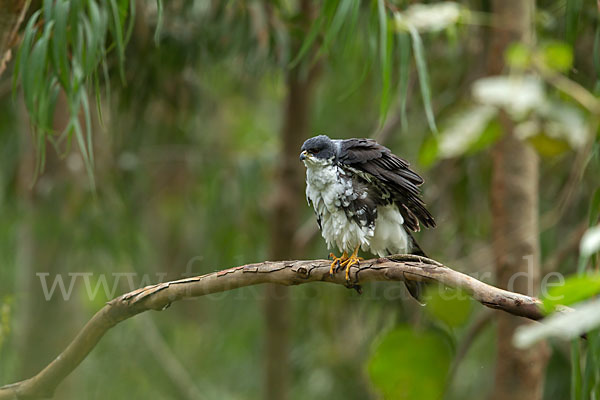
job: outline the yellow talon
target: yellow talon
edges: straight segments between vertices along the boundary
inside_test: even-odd
[[[329,258],[332,258],[333,260],[330,266],[330,275],[333,275],[338,267],[342,265],[349,259],[347,252],[344,251],[341,257],[336,257],[334,253],[330,253]]]
[[[350,257],[346,256],[347,258],[346,260],[341,263],[341,266],[346,268],[345,277],[346,281],[350,281],[349,275],[349,271],[351,267],[355,265],[359,265],[359,261],[363,260],[363,258],[362,257],[358,257],[358,251],[360,246],[357,246]]]

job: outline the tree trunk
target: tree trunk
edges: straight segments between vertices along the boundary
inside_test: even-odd
[[[300,146],[309,135],[309,125],[311,89],[318,66],[308,67],[300,63],[288,71],[286,79],[287,93],[281,136],[281,145],[277,170],[276,185],[270,232],[271,238],[269,255],[271,260],[292,259],[299,256],[298,249],[294,248],[293,238],[299,224],[299,212],[305,204],[304,187],[304,169],[299,159]],[[288,347],[289,341],[290,313],[289,288],[281,285],[268,285],[265,289],[265,317],[266,321],[265,350],[265,399],[270,400],[283,400],[288,398],[290,372]],[[308,28],[312,20],[312,4],[310,0],[302,0],[301,5],[302,16],[305,22],[304,28]],[[294,47],[297,50],[302,42],[297,42]]]
[[[503,113],[499,118],[503,129],[503,138],[498,142],[493,150],[492,198],[494,250],[496,261],[497,286],[534,296],[540,281],[540,257],[538,215],[538,191],[539,161],[534,149],[514,136],[514,123]],[[525,350],[513,348],[512,341],[514,331],[519,326],[530,322],[523,319],[507,315],[498,315],[498,334],[494,400],[531,400],[542,399],[545,370],[549,351],[545,342]],[[503,60],[506,47],[514,41],[528,41],[533,33],[533,14],[536,3],[532,0],[493,0],[492,5],[497,28],[493,31],[488,68],[489,75],[499,75],[504,68]]]

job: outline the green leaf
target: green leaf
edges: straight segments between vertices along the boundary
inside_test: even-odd
[[[116,0],[108,0],[111,10],[112,20],[109,26],[116,44],[117,52],[119,63],[119,71],[122,81],[125,82],[124,65],[124,40],[120,16],[119,13],[119,9],[117,5]]]
[[[344,21],[346,21],[349,13],[352,11],[353,5],[361,2],[358,0],[340,0],[336,12],[330,25],[328,29],[326,30],[322,48],[324,50],[328,49],[333,40],[334,40],[340,31],[343,25]]]
[[[16,83],[20,72],[23,86],[25,86],[25,77],[30,67],[29,62],[29,58],[33,41],[37,32],[37,28],[34,27],[41,13],[40,9],[33,14],[25,28],[24,37],[19,50],[15,67],[13,86],[13,92],[16,92]],[[30,84],[29,80],[26,84]]]
[[[439,153],[439,142],[436,136],[428,136],[423,143],[419,151],[419,157],[418,155],[419,164],[426,168],[431,166],[437,161]]]
[[[571,341],[571,400],[579,400],[581,397],[582,386],[581,375],[581,352],[579,340],[578,338]]]
[[[592,199],[590,203],[589,214],[589,226],[592,226],[600,222],[599,220],[600,216],[600,187],[598,187],[593,194]]]
[[[292,68],[296,66],[302,59],[306,54],[311,47],[321,29],[322,24],[324,19],[323,14],[319,14],[319,15],[312,24],[310,29],[304,40],[298,53],[294,59],[290,63],[289,67]]]
[[[400,32],[397,35],[399,48],[400,62],[399,84],[400,106],[402,131],[405,133],[408,127],[407,116],[408,83],[410,70],[410,39],[407,34]]]
[[[124,38],[124,44],[130,43],[129,42],[129,41],[133,32],[133,30],[135,23],[135,17],[136,9],[135,7],[136,1],[132,0],[125,0],[124,2],[125,4],[129,3],[129,17],[127,18],[129,21],[126,28]],[[125,18],[122,20],[124,21],[127,15],[125,11]]]
[[[388,20],[385,8],[385,4],[384,0],[378,0],[379,34],[380,62],[381,66],[382,88],[382,92],[381,96],[379,121],[381,127],[385,121],[389,108],[391,97],[392,47],[392,37],[391,32],[388,28]]]
[[[573,53],[572,49],[568,44],[557,41],[552,41],[544,45],[542,49],[543,58],[547,66],[560,72],[566,72],[572,67],[573,61]]]
[[[490,147],[499,140],[502,135],[503,130],[499,122],[495,119],[490,122],[479,136],[474,142],[469,145],[469,147],[465,153],[466,155],[470,155],[475,154],[486,149]]]
[[[466,294],[458,290],[446,287],[442,285],[430,285],[427,290],[426,294],[427,304],[425,308],[426,312],[434,318],[443,322],[451,327],[457,327],[463,325],[468,321],[472,308],[471,298]]]
[[[438,132],[431,103],[431,95],[428,71],[427,68],[424,54],[424,50],[421,38],[417,30],[413,26],[409,26],[409,30],[412,38],[415,59],[422,97],[428,124],[432,132],[437,135]]]
[[[568,278],[563,285],[551,287],[547,292],[542,299],[543,305],[543,309],[546,313],[550,313],[554,311],[558,305],[571,305],[582,301],[594,296],[600,292],[600,275],[576,275]]]
[[[34,44],[27,64],[24,68],[23,73],[23,88],[25,96],[26,107],[34,119],[34,123],[38,124],[38,115],[35,106],[39,94],[43,94],[46,82],[44,70],[47,68],[48,46],[49,37],[52,29],[52,22],[45,27],[43,36]]]
[[[525,69],[529,67],[531,62],[531,52],[528,47],[523,44],[524,43],[516,42],[510,45],[507,49],[504,56],[506,62],[510,67],[518,69]]]
[[[593,48],[593,57],[592,55],[593,61],[594,69],[596,77],[596,83],[594,92],[597,96],[600,89],[600,24],[597,24],[595,32]]]
[[[582,0],[566,0],[566,12],[565,19],[566,27],[565,31],[566,41],[572,46],[574,46],[577,35],[577,29],[581,11],[583,3]]]
[[[540,155],[547,157],[555,157],[559,155],[567,152],[571,149],[568,142],[566,140],[559,138],[551,137],[542,133],[543,134],[538,134],[528,138],[527,140],[536,150]]]
[[[162,29],[163,21],[163,16],[164,12],[163,7],[163,1],[161,0],[156,0],[157,12],[157,23],[154,35],[154,39],[156,46],[159,46],[160,42],[160,38]]]
[[[53,64],[58,78],[62,86],[68,91],[69,77],[68,49],[67,30],[67,23],[70,7],[70,2],[59,1],[55,3],[54,12],[54,31],[51,43],[52,48]]]
[[[443,393],[452,356],[452,352],[449,345],[443,336],[432,331],[416,332],[409,326],[404,325],[388,333],[379,341],[368,363],[368,372],[372,382],[386,400],[416,399],[425,400],[439,400]]]

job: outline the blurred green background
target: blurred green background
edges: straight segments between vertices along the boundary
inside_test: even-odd
[[[82,70],[83,93],[88,95],[90,125],[86,128],[84,111],[70,112],[73,97],[53,63],[51,46],[37,85],[56,88],[56,105],[40,117],[42,93],[36,93],[34,55],[17,70],[13,61],[0,78],[0,384],[12,383],[35,374],[61,352],[87,320],[112,297],[141,286],[274,258],[324,258],[329,253],[316,229],[313,212],[305,203],[298,146],[286,148],[320,132],[336,138],[374,137],[407,160],[425,177],[424,197],[439,226],[417,235],[428,256],[493,285],[492,212],[490,204],[491,148],[502,134],[497,110],[512,105],[523,136],[540,156],[539,203],[542,273],[557,271],[566,275],[576,273],[579,239],[592,220],[594,195],[600,184],[598,112],[579,102],[579,89],[597,102],[600,74],[598,11],[594,1],[538,1],[532,22],[535,42],[510,46],[502,76],[524,74],[516,84],[506,81],[492,87],[485,79],[495,21],[491,2],[483,0],[448,3],[401,1],[231,1],[185,0],[158,2],[139,1],[97,2],[106,31],[103,55]],[[117,325],[59,387],[55,398],[267,399],[267,337],[287,336],[288,357],[280,367],[288,373],[283,389],[290,399],[476,399],[492,397],[496,356],[495,313],[470,300],[433,299],[423,308],[410,299],[400,283],[366,284],[363,295],[335,285],[312,284],[295,287],[283,294],[290,299],[277,312],[284,313],[289,328],[281,332],[269,320],[265,287],[250,287],[173,304],[167,311],[146,313]],[[551,355],[545,371],[544,399],[566,399],[571,391],[570,344],[551,340]],[[285,252],[279,251],[276,210],[281,204],[281,170],[292,169],[291,232]],[[75,28],[66,32],[69,65],[76,65]],[[75,128],[64,130],[72,121],[81,124],[82,138],[94,151],[84,154]],[[31,2],[24,25],[38,8],[67,2]],[[557,76],[577,86],[575,92],[560,89],[553,80]],[[90,0],[81,2],[91,22]],[[93,153],[93,185],[87,166]],[[55,289],[53,295],[45,297],[43,284]],[[40,28],[49,14],[41,13]],[[41,157],[45,165],[36,172]]]

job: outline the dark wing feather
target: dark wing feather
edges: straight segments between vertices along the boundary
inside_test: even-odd
[[[419,220],[425,227],[435,227],[435,222],[433,217],[426,208],[420,194],[419,186],[423,183],[423,179],[415,172],[410,169],[410,164],[405,160],[396,156],[387,148],[370,139],[349,139],[341,141],[341,147],[338,162],[366,173],[376,179],[378,185],[383,185],[391,194],[394,202],[398,207],[405,221],[405,226],[414,231],[419,231]]]

